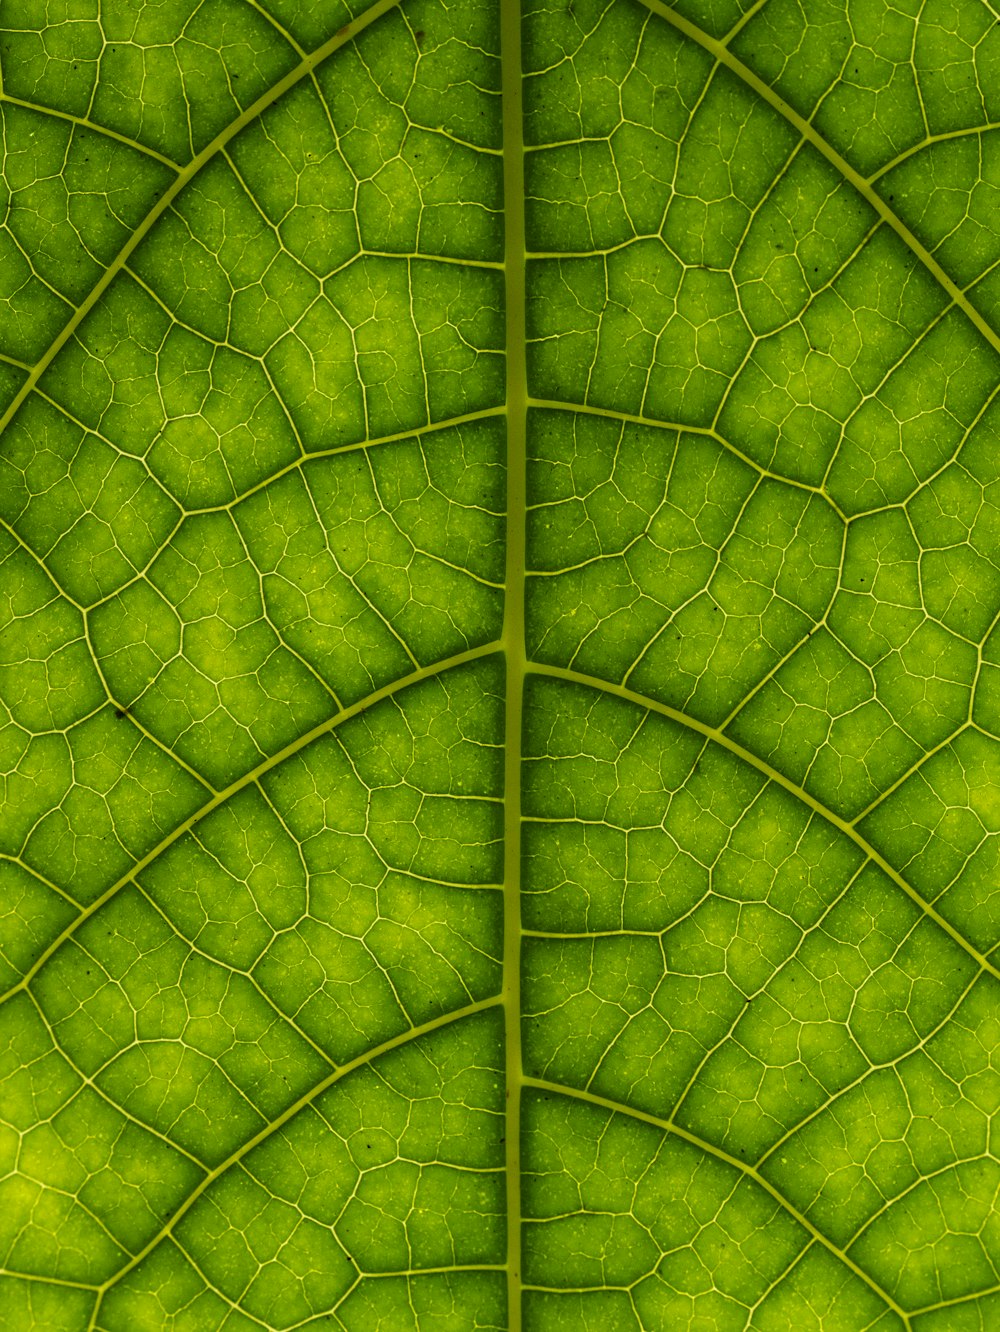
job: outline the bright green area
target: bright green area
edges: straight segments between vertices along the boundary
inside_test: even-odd
[[[990,1332],[1000,1318],[1000,1020],[1000,481],[996,447],[1000,374],[1000,25],[979,0],[327,0],[23,0],[0,20],[0,1317],[15,1332],[788,1332]]]

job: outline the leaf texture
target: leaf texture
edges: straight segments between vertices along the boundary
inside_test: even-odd
[[[0,1308],[13,1332],[520,1332],[786,1332],[991,1332],[1000,1319],[998,920],[1000,737],[1000,378],[1000,21],[982,0],[375,0],[100,0],[0,3],[0,891]]]

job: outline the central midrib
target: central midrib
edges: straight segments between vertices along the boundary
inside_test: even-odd
[[[507,464],[505,606],[502,641],[506,665],[505,708],[503,1005],[505,1009],[507,1269],[508,1330],[521,1332],[521,1199],[520,1108],[523,1073],[521,1052],[520,901],[521,879],[521,760],[523,691],[526,672],[525,627],[525,558],[527,385],[526,374],[526,257],[524,211],[524,146],[522,109],[520,4],[506,0],[500,5],[503,130],[505,261]]]

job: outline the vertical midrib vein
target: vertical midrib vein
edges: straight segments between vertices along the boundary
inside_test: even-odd
[[[522,707],[526,662],[524,633],[527,385],[526,378],[526,289],[520,4],[513,0],[502,0],[500,7],[504,170],[507,458],[506,593],[502,641],[506,660],[504,828],[505,841],[503,998],[506,1023],[506,1131],[508,1332],[521,1332],[520,1168],[521,1030],[520,838]]]

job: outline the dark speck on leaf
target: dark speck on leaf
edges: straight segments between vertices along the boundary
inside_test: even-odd
[[[418,47],[422,47],[425,36],[424,30],[418,30],[414,35]]]
[[[126,709],[116,709],[115,714],[116,718],[121,719],[125,718],[128,714]]]

